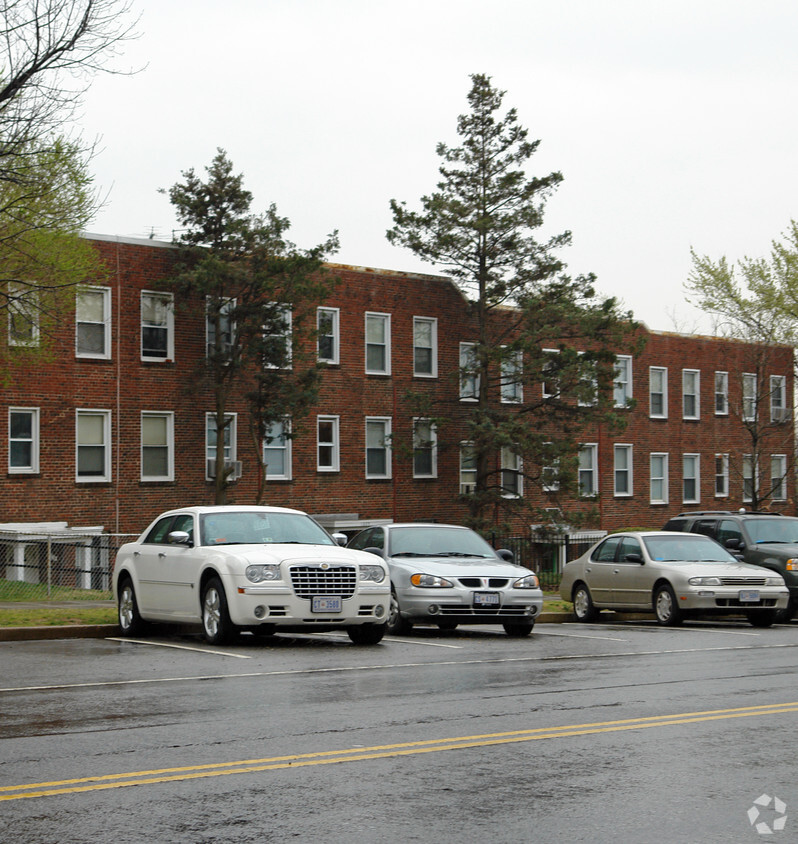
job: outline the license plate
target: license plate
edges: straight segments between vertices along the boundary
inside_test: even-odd
[[[311,608],[313,613],[338,613],[342,611],[342,598],[339,596],[313,596]]]
[[[760,594],[758,590],[743,590],[739,592],[739,598],[740,602],[758,602],[760,599]]]
[[[473,598],[474,606],[480,607],[489,606],[498,606],[500,603],[500,598],[499,593],[491,592],[475,592]]]

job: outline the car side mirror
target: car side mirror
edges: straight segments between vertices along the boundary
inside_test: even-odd
[[[506,562],[510,563],[514,563],[514,555],[512,551],[507,549],[497,549],[496,552],[497,556]]]
[[[645,562],[641,554],[636,552],[632,552],[625,555],[624,560],[628,562],[642,564]]]
[[[193,547],[193,543],[188,532],[179,530],[170,532],[167,536],[167,541],[169,544],[184,545],[189,547]]]
[[[730,538],[725,541],[725,547],[731,550],[738,550],[743,548],[743,544],[742,540],[735,538]]]
[[[332,537],[338,546],[345,547],[348,541],[346,534],[336,532],[332,534]]]
[[[372,546],[362,549],[367,553],[373,554],[382,558],[385,556],[382,549]]]

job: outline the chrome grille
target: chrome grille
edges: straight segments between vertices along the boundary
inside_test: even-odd
[[[505,588],[509,582],[509,578],[489,577],[491,578],[471,577],[460,577],[456,579],[466,588]]]
[[[764,586],[766,585],[766,576],[748,577],[744,576],[738,577],[730,576],[720,578],[722,585],[727,586],[739,587]]]
[[[310,598],[314,596],[334,595],[349,598],[355,593],[357,582],[357,569],[353,566],[332,566],[325,569],[318,566],[294,566],[290,568],[292,586],[296,595],[302,598]]]

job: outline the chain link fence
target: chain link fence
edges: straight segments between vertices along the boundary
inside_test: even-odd
[[[111,574],[116,552],[121,545],[136,536],[125,534],[83,533],[72,530],[33,532],[9,531],[0,530],[0,601],[24,601],[107,600],[111,598]]]

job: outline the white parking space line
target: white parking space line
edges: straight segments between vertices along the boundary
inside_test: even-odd
[[[386,637],[386,641],[404,644],[421,645],[444,648],[457,649],[462,649],[466,646],[437,642],[432,642],[419,639],[407,639],[391,637]]]
[[[229,652],[172,643],[162,642],[151,640],[142,640],[123,637],[107,637],[107,641],[113,641],[160,647],[177,649],[201,653],[244,659],[251,659],[252,656]]]
[[[565,633],[558,633],[547,631],[543,631],[536,628],[533,634],[535,636],[549,636],[573,638],[586,639],[594,639],[612,641],[628,641],[628,639],[618,637],[583,635],[585,634]]]
[[[626,629],[633,630],[654,630],[663,631],[668,630],[679,633],[692,633],[699,632],[714,633],[726,635],[737,635],[758,637],[762,633],[753,631],[732,630],[732,629],[704,626],[666,627],[653,623],[650,625],[613,625],[614,628],[620,630]]]

